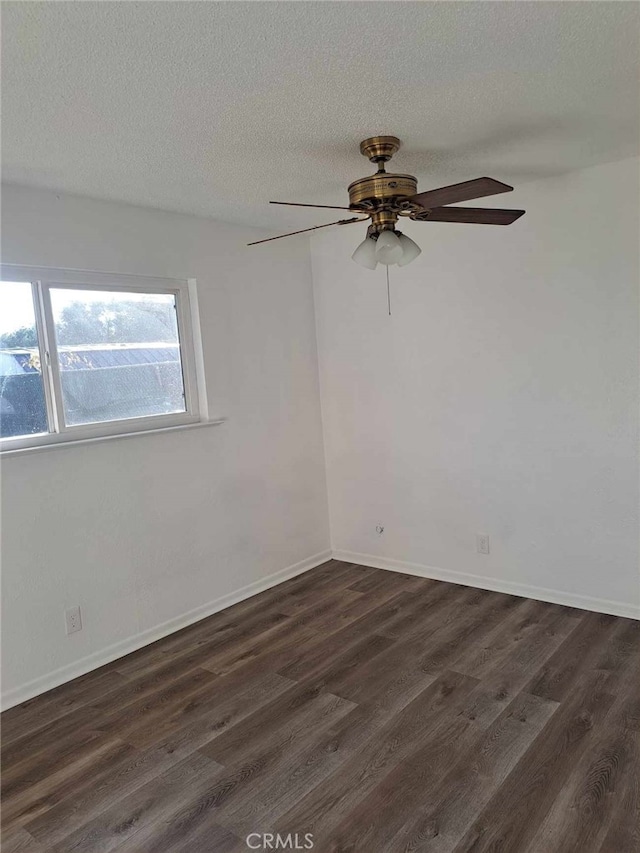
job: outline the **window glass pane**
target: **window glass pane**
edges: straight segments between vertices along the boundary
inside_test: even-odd
[[[47,413],[37,337],[32,287],[28,282],[2,282],[0,284],[0,437],[4,438],[48,432]]]
[[[185,412],[184,388],[174,295],[59,288],[51,288],[50,292],[59,359],[65,421],[68,426],[180,412]]]

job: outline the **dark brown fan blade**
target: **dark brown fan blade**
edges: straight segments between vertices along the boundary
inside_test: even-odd
[[[514,188],[489,177],[480,178],[416,194],[410,200],[419,204],[427,209],[488,196],[495,194],[512,191]]]
[[[363,219],[356,217],[354,218],[327,223],[326,224],[304,229],[297,231],[262,240],[257,241],[247,244],[249,246],[284,238],[285,237],[291,236],[335,225],[344,225],[359,222],[366,222],[368,218]]]
[[[427,214],[419,214],[419,221],[453,222],[500,225],[509,225],[524,214],[524,210],[495,209],[452,207],[445,207],[432,208]]]
[[[350,210],[357,210],[357,208],[338,206],[325,205],[317,204],[293,203],[276,201],[271,201],[268,203],[272,204],[292,206],[297,206],[317,208],[331,209]]]

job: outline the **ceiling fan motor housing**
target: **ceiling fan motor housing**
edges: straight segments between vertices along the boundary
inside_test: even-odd
[[[404,207],[403,201],[415,195],[417,191],[417,179],[410,175],[380,172],[374,175],[356,180],[348,187],[350,206],[357,208],[369,214],[372,223],[369,230],[374,233],[378,233],[384,230],[393,230],[400,214]]]
[[[405,174],[397,174],[381,172],[376,174],[359,179],[351,183],[348,188],[350,205],[361,205],[365,202],[390,202],[394,199],[400,199],[414,196],[417,192],[417,179],[413,176]]]

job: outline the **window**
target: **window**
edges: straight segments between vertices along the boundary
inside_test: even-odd
[[[204,402],[198,388],[202,391],[201,361],[194,345],[195,283],[124,276],[3,266],[0,284],[0,445],[3,451],[194,424],[204,421]]]

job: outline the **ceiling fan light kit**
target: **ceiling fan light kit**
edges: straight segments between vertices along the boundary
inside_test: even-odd
[[[384,135],[369,138],[361,142],[359,151],[378,167],[375,174],[353,181],[348,187],[349,207],[334,207],[361,215],[291,233],[298,234],[334,225],[345,225],[370,220],[366,237],[353,253],[352,259],[363,267],[373,270],[379,264],[405,266],[417,258],[422,251],[413,240],[396,229],[397,220],[403,216],[417,222],[453,222],[475,224],[508,225],[523,215],[526,211],[491,208],[450,207],[454,203],[512,191],[513,187],[491,178],[484,177],[421,193],[417,193],[417,178],[411,175],[386,172],[385,165],[400,148],[401,142],[397,137]],[[330,208],[332,206],[282,202],[269,202],[294,206]],[[292,235],[286,234],[249,244],[267,242]]]
[[[391,230],[384,230],[380,232],[376,241],[375,255],[378,262],[387,266],[395,264],[402,259],[403,253],[403,249],[399,239],[395,232]]]
[[[398,266],[402,267],[410,263],[420,255],[422,251],[420,247],[410,238],[406,235],[397,231],[400,243],[403,249],[403,255],[400,261],[398,261]]]
[[[375,269],[378,263],[376,255],[376,241],[373,237],[367,236],[357,247],[352,256],[352,260],[364,267],[371,270]]]

